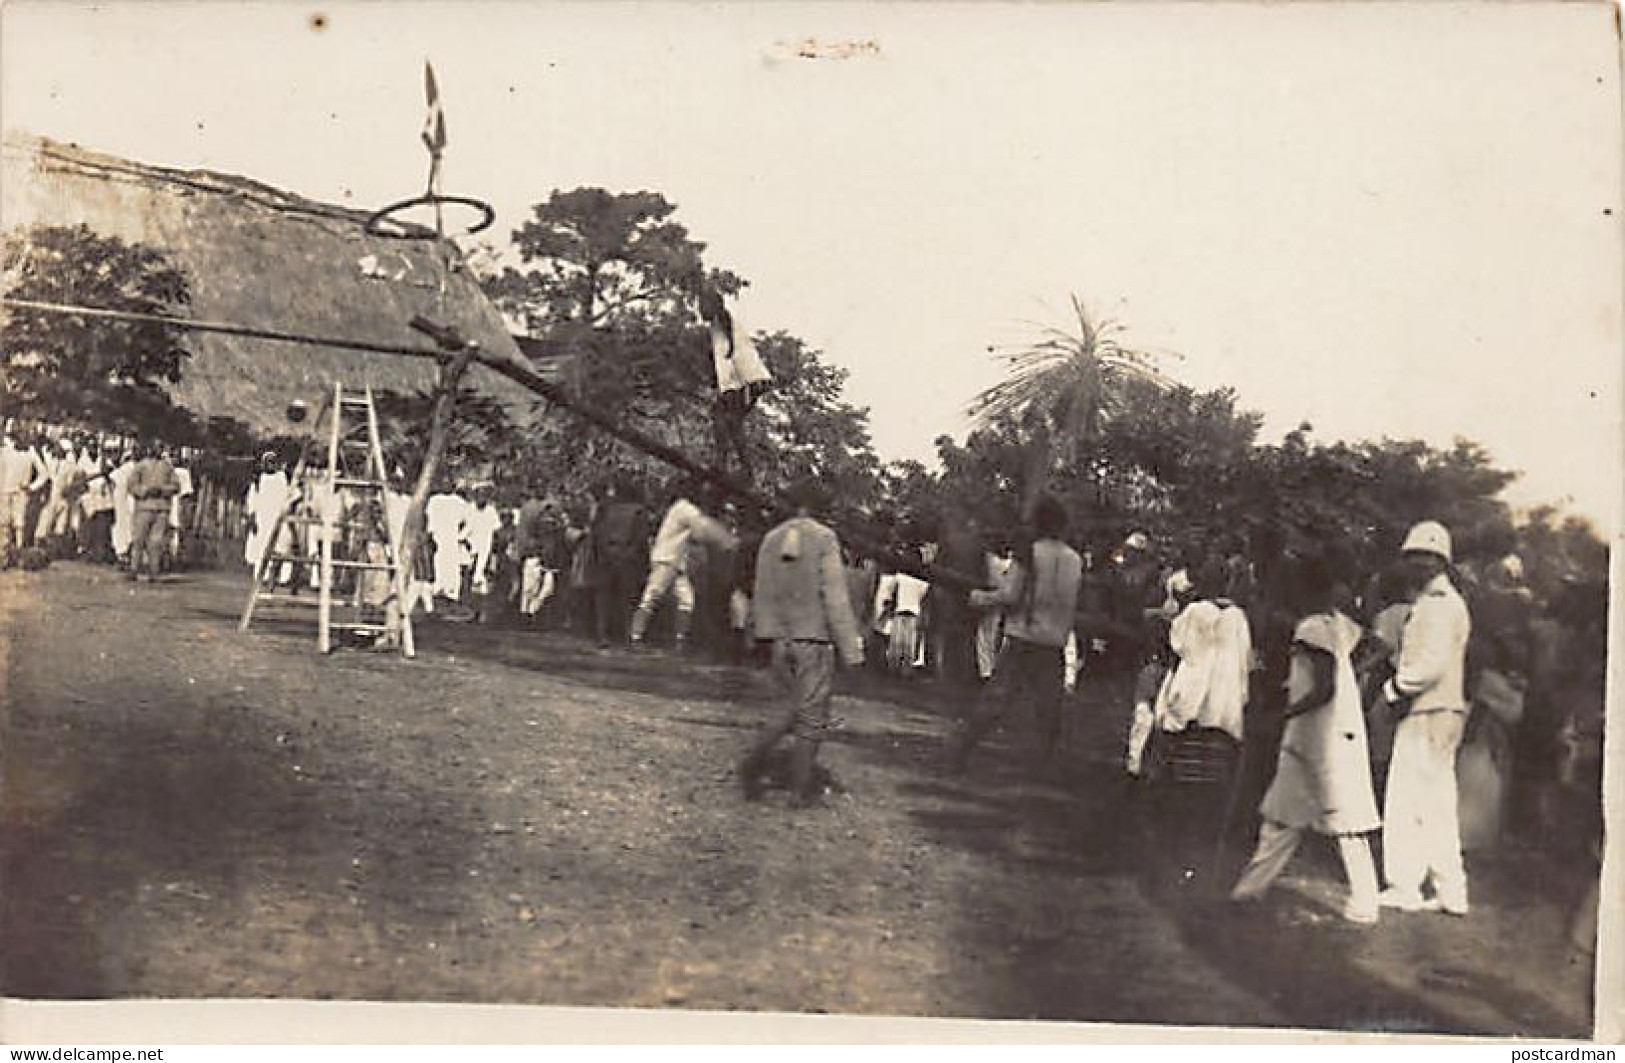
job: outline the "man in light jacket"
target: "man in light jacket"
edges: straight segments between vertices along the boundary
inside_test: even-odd
[[[1468,912],[1467,882],[1461,852],[1455,760],[1464,733],[1468,707],[1464,692],[1465,657],[1471,626],[1467,606],[1450,579],[1451,542],[1448,530],[1438,522],[1424,521],[1412,527],[1402,546],[1403,563],[1416,597],[1402,632],[1396,673],[1383,687],[1383,697],[1396,715],[1403,714],[1396,730],[1385,798],[1384,861],[1389,887],[1382,896],[1383,905],[1404,910],[1441,910],[1461,916]],[[1434,896],[1424,899],[1423,888],[1431,880]]]
[[[1056,752],[1061,733],[1065,648],[1073,627],[1082,575],[1082,557],[1062,540],[1067,524],[1066,511],[1055,499],[1045,496],[1036,507],[1033,546],[1012,564],[1002,585],[994,590],[972,590],[969,601],[975,609],[1003,609],[1005,642],[991,684],[984,689],[972,713],[953,737],[948,767],[954,772],[963,771],[972,750],[995,724],[1007,704],[1032,704],[1041,726],[1042,755],[1046,761]]]
[[[168,537],[171,500],[178,492],[180,485],[164,447],[148,443],[141,450],[142,455],[130,475],[128,490],[134,502],[134,520],[131,544],[129,578],[145,582],[156,580],[160,572]]]
[[[813,803],[817,752],[829,719],[836,656],[849,668],[863,664],[863,644],[849,597],[838,536],[813,516],[829,503],[821,483],[809,479],[794,487],[789,495],[796,514],[767,533],[757,554],[753,601],[755,637],[772,643],[773,668],[788,702],[781,716],[766,727],[739,767],[741,786],[748,801],[760,796],[762,775],[771,751],[787,735],[791,736],[791,799],[798,808]]]

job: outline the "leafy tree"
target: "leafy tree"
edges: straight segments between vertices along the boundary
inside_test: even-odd
[[[701,293],[736,294],[745,284],[736,274],[705,265],[704,249],[674,217],[675,207],[656,192],[618,193],[585,188],[552,194],[512,236],[522,266],[490,271],[483,283],[498,307],[532,333],[572,352],[566,385],[573,399],[615,415],[627,427],[690,455],[710,455],[710,465],[725,467],[721,421],[708,334],[698,314]],[[763,476],[762,487],[775,490],[803,471],[826,476],[840,496],[864,505],[876,492],[879,463],[870,444],[867,414],[841,400],[845,375],[793,336],[777,332],[756,336],[759,352],[774,378],[774,388],[760,400],[745,422],[744,453]],[[576,496],[614,477],[658,484],[671,475],[662,464],[544,404],[538,426],[515,463],[532,489]]]
[[[781,331],[755,337],[756,348],[775,380],[775,387],[758,402],[747,424],[747,445],[752,453],[751,468],[761,470],[761,488],[780,492],[800,476],[815,475],[822,479],[845,508],[866,512],[878,501],[880,490],[880,462],[872,447],[867,410],[855,408],[842,398],[847,372],[824,362],[822,355],[791,334]]]
[[[1528,584],[1542,600],[1554,601],[1570,587],[1582,585],[1605,585],[1608,579],[1609,547],[1587,520],[1574,516],[1564,516],[1549,505],[1532,510],[1518,530],[1518,553],[1524,559]]]
[[[1097,320],[1075,294],[1071,299],[1076,331],[1046,327],[1037,342],[1003,356],[1008,368],[1008,377],[972,400],[971,413],[975,424],[985,425],[1004,418],[1013,418],[1028,441],[1022,481],[1022,513],[1029,518],[1057,463],[1076,466],[1081,456],[1097,443],[1103,426],[1119,411],[1125,385],[1131,380],[1158,387],[1167,383],[1149,354],[1122,345],[1123,326],[1111,320]]]
[[[164,385],[178,383],[188,354],[182,329],[168,323],[121,321],[7,307],[0,332],[4,373],[0,375],[0,400],[7,409],[50,422],[90,424],[131,434],[175,439],[195,434],[191,418],[172,403]],[[7,232],[0,251],[4,264],[4,290],[7,297],[170,317],[179,316],[190,303],[191,288],[186,274],[153,248],[96,233],[84,224],[75,227],[41,226]]]
[[[465,385],[459,389],[455,400],[457,416],[449,428],[446,453],[442,466],[452,477],[488,472],[494,480],[511,480],[514,470],[511,460],[519,451],[520,438],[505,406],[498,399]],[[429,420],[434,399],[432,387],[412,392],[381,391],[375,394],[381,441],[387,463],[402,470],[408,482],[414,481],[422,466],[427,442],[423,437],[423,427]]]
[[[940,518],[946,509],[941,480],[922,463],[911,458],[887,463],[881,471],[881,503],[874,514],[874,522],[879,525],[882,537],[894,533],[908,539],[926,539],[934,535]]]
[[[1029,451],[1014,418],[1005,418],[970,433],[961,447],[948,435],[939,436],[935,442],[941,471],[935,501],[928,507],[933,511],[974,519],[984,530],[1013,531],[1020,523],[1021,499],[1020,489]]]
[[[737,293],[744,281],[727,271],[707,269],[702,257],[705,247],[674,220],[675,206],[655,192],[613,193],[596,187],[554,192],[512,236],[521,264],[488,273],[482,284],[497,306],[534,336],[555,342],[571,352],[566,383],[574,399],[619,416],[626,425],[691,453],[712,434],[715,394],[709,352],[696,310],[700,294],[707,286],[727,295]],[[557,483],[561,477],[655,474],[658,466],[597,433],[580,431],[579,423],[545,407],[533,456],[537,474]]]
[[[533,206],[532,217],[513,233],[513,243],[527,269],[505,268],[487,287],[501,307],[522,317],[531,333],[542,334],[567,321],[595,328],[611,328],[633,316],[645,319],[687,319],[704,283],[729,296],[743,288],[743,280],[725,271],[707,270],[702,261],[705,245],[692,239],[685,227],[671,218],[677,208],[657,192],[612,193],[600,188],[581,188],[554,192],[546,202]]]

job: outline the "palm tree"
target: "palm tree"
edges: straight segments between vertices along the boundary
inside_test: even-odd
[[[1056,461],[1071,463],[1098,441],[1102,426],[1120,409],[1125,389],[1135,380],[1162,390],[1174,383],[1158,370],[1154,354],[1124,346],[1120,339],[1125,328],[1117,321],[1094,318],[1076,294],[1070,297],[1077,331],[1043,326],[1037,342],[996,356],[1007,365],[1007,377],[972,400],[968,410],[975,428],[1009,417],[1028,438],[1022,489],[1022,516],[1030,521]]]

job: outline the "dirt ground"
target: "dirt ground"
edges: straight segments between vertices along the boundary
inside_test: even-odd
[[[424,623],[418,660],[353,651],[317,657],[310,621],[284,611],[242,635],[236,629],[247,577],[205,572],[137,586],[104,569],[60,564],[43,574],[0,573],[0,759],[4,772],[0,922],[4,993],[27,998],[226,997],[526,1003],[1540,1035],[1588,1034],[1591,968],[1564,945],[1565,917],[1584,885],[1576,870],[1519,850],[1473,862],[1473,915],[1388,914],[1377,928],[1352,928],[1333,916],[1338,876],[1328,857],[1301,858],[1263,913],[1153,899],[1137,884],[1136,795],[1117,766],[1126,706],[1119,688],[1087,682],[1072,711],[1073,746],[1050,774],[1029,772],[1011,739],[994,741],[963,778],[939,770],[950,710],[932,686],[850,679],[835,708],[844,723],[823,754],[839,785],[821,810],[792,812],[780,791],[744,804],[729,771],[769,708],[763,675],[651,654],[603,653],[569,636]]]

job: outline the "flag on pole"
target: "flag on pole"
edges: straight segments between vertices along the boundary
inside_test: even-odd
[[[432,156],[438,158],[447,143],[445,121],[439,98],[438,88],[432,67],[426,60],[425,69],[425,81],[427,112],[421,137]]]

